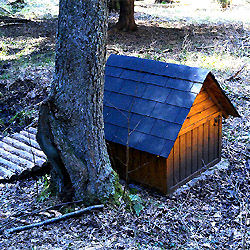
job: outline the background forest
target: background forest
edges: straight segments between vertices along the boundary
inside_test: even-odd
[[[116,12],[109,12],[109,27],[107,45],[107,56],[114,53],[210,69],[227,95],[237,108],[242,118],[228,119],[223,122],[222,154],[224,166],[206,174],[179,189],[172,195],[164,196],[136,185],[129,185],[134,197],[134,203],[138,205],[136,214],[126,209],[126,203],[119,206],[108,205],[100,212],[91,212],[80,217],[12,235],[0,235],[0,249],[178,249],[250,249],[250,216],[249,212],[250,198],[250,116],[249,112],[250,108],[250,4],[248,0],[232,1],[232,5],[224,6],[218,1],[206,0],[202,1],[194,0],[165,1],[155,4],[153,0],[135,1],[135,20],[139,29],[134,32],[114,32],[112,28],[120,15]],[[45,1],[28,0],[15,5],[10,1],[0,0],[0,135],[4,136],[22,129],[31,123],[36,127],[39,105],[49,92],[54,70],[55,37],[57,25],[58,1],[51,0]],[[41,210],[59,203],[59,200],[48,192],[49,174],[16,181],[12,183],[0,183],[0,222],[2,229],[39,221],[82,208],[81,203],[68,206],[53,207],[45,211]]]

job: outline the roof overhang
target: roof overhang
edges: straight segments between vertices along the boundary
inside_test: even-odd
[[[228,118],[230,114],[231,115],[235,117],[240,117],[239,113],[237,111],[234,106],[224,92],[220,86],[218,82],[215,78],[213,74],[210,71],[207,76],[205,80],[203,85],[203,89],[205,89],[209,95],[218,107],[222,112],[224,118]]]

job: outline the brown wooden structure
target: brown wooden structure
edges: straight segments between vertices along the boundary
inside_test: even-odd
[[[107,63],[105,89],[104,115],[105,123],[105,134],[108,144],[112,164],[122,178],[126,176],[126,148],[129,147],[129,154],[128,175],[129,179],[140,183],[145,186],[154,188],[165,194],[170,193],[205,169],[214,165],[220,161],[221,155],[222,117],[227,118],[230,114],[238,118],[239,115],[211,73],[197,68],[191,68],[186,66],[160,63],[149,60],[119,56],[112,56]],[[156,95],[158,84],[153,81],[146,83],[146,79],[157,79],[158,76],[163,76],[161,84],[160,95]],[[147,113],[147,105],[143,106],[140,100],[148,103],[148,109],[153,106],[152,111]],[[131,94],[133,83],[137,85],[136,94]],[[114,73],[119,69],[130,71],[125,74],[121,73]],[[133,124],[134,114],[139,117],[137,124]],[[129,101],[128,96],[132,97],[131,106],[125,107]],[[165,92],[169,96],[165,98],[160,98]],[[147,94],[148,83],[150,87],[150,95]],[[127,92],[121,91],[127,84]],[[156,125],[164,122],[164,127]],[[122,78],[121,87],[117,87]],[[139,129],[141,122],[145,124]],[[154,64],[156,71],[152,70]],[[165,72],[159,71],[159,67]],[[136,74],[136,80],[132,77]],[[152,77],[146,76],[150,73]],[[164,114],[164,107],[167,108]],[[151,67],[146,67],[147,63]],[[155,104],[150,103],[155,100]],[[144,76],[139,77],[140,73]],[[164,84],[163,77],[166,80]],[[170,83],[172,79],[174,84]],[[142,67],[138,68],[141,63]],[[111,98],[112,92],[114,96]],[[122,117],[126,117],[125,121]]]

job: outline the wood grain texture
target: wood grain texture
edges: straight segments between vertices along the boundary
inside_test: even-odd
[[[191,145],[192,147],[192,142],[191,131],[190,131],[188,132],[187,132],[185,137],[186,141],[186,177],[190,175],[191,175],[192,171],[192,150]]]
[[[170,190],[174,183],[173,178],[173,164],[174,166],[173,162],[174,164],[173,158],[174,150],[172,149],[169,156],[168,157],[166,161],[167,171],[167,191]]]
[[[192,107],[190,111],[192,114],[192,116],[190,116],[188,115],[185,121],[182,126],[181,130],[186,128],[205,119],[210,117],[212,115],[220,111],[216,105],[212,105],[214,106],[209,106],[209,107],[205,109],[200,112],[192,113]]]
[[[180,159],[180,181],[186,178],[186,142],[185,137],[186,135],[185,134],[183,135],[179,138],[180,142],[180,155],[179,153]]]
[[[198,169],[198,148],[200,147],[198,137],[198,128],[194,128],[191,132],[191,136],[192,140],[191,143],[192,148],[191,152],[192,156],[191,154],[192,164],[192,170],[191,172],[193,173],[197,171]]]
[[[178,137],[175,142],[173,151],[174,153],[174,157],[173,162],[174,160],[173,165],[174,163],[173,170],[174,174],[173,175],[173,181],[175,186],[178,182],[179,184],[180,178],[180,138]]]

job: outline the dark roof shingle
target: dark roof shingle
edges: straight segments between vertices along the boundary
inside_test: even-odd
[[[105,78],[104,107],[105,135],[106,139],[121,144],[126,145],[128,141],[128,132],[129,134],[129,146],[134,148],[140,150],[164,157],[168,157],[184,121],[196,97],[200,90],[208,72],[206,70],[179,65],[171,64],[133,57],[115,55],[111,55],[106,63]]]

